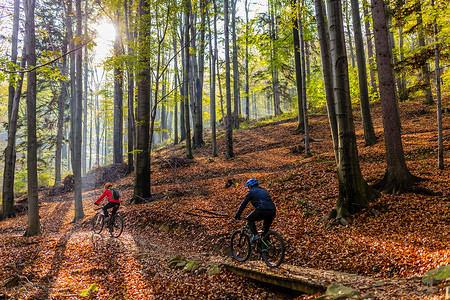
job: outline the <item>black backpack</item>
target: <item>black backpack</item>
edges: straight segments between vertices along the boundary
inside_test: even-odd
[[[118,190],[116,188],[112,188],[112,198],[116,200],[118,200],[120,198],[120,194]]]

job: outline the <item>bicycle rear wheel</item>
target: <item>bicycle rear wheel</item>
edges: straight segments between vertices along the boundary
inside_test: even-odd
[[[102,230],[104,226],[105,219],[103,215],[99,212],[93,217],[92,222],[92,228],[94,233],[99,234]]]
[[[262,241],[262,248],[261,253],[262,257],[266,264],[270,267],[278,267],[282,262],[284,258],[285,251],[285,247],[284,242],[280,235],[274,231],[269,231],[265,236]]]
[[[232,234],[230,243],[232,256],[238,261],[240,262],[244,262],[245,261],[249,258],[251,250],[250,240],[249,235],[244,232],[241,230],[237,230]]]
[[[123,230],[123,218],[118,214],[114,214],[116,215],[112,216],[110,221],[108,225],[109,230],[112,237],[116,238],[120,236]]]

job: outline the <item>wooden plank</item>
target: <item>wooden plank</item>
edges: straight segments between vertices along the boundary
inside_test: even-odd
[[[224,266],[235,274],[248,278],[262,282],[267,283],[297,291],[310,294],[323,293],[325,292],[327,287],[323,285],[315,283],[307,278],[298,276],[283,276],[272,273],[264,272],[255,269],[237,265],[233,264],[225,263]]]

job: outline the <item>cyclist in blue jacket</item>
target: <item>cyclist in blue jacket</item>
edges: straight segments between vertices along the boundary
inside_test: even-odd
[[[247,181],[245,185],[249,190],[245,197],[241,203],[237,212],[236,211],[235,219],[238,220],[243,211],[250,201],[255,208],[255,210],[246,217],[248,222],[248,226],[252,235],[251,240],[252,242],[258,239],[257,231],[255,221],[259,221],[263,220],[263,231],[262,236],[264,236],[269,230],[272,223],[275,218],[276,214],[276,207],[269,194],[264,188],[260,187],[257,180],[252,178]]]

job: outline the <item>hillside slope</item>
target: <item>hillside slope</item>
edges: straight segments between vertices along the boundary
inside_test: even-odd
[[[28,239],[21,237],[26,227],[26,215],[0,223],[0,237],[3,247],[0,257],[1,292],[13,298],[26,297],[37,299],[77,297],[94,282],[99,290],[91,293],[91,297],[125,299],[174,298],[253,299],[258,295],[262,299],[294,298],[282,291],[240,278],[225,270],[215,276],[200,272],[194,274],[168,268],[168,258],[178,255],[201,261],[205,267],[229,259],[228,242],[231,232],[243,225],[231,219],[246,192],[244,185],[248,178],[254,177],[271,193],[279,211],[272,228],[282,234],[288,246],[284,264],[323,270],[332,270],[382,278],[412,278],[434,268],[450,263],[449,140],[449,114],[445,115],[445,170],[436,170],[437,149],[435,113],[418,103],[401,103],[404,147],[408,165],[414,175],[427,179],[419,186],[442,193],[442,197],[413,194],[383,195],[370,206],[381,214],[375,218],[368,209],[350,219],[350,227],[333,226],[320,220],[334,207],[337,196],[337,183],[332,145],[326,116],[311,116],[311,136],[316,140],[311,145],[313,157],[305,159],[303,153],[295,153],[293,147],[300,145],[303,136],[293,134],[296,124],[292,119],[234,131],[235,159],[225,159],[224,134],[219,135],[219,157],[211,157],[211,144],[193,152],[195,159],[190,161],[184,159],[184,145],[171,146],[156,152],[152,158],[151,186],[154,202],[127,207],[132,194],[132,175],[116,183],[121,190],[123,205],[120,210],[125,218],[126,230],[123,236],[116,240],[91,234],[89,222],[94,213],[92,204],[101,191],[86,192],[83,197],[87,219],[72,225],[73,211],[70,194],[52,198],[42,196],[41,217],[43,235]],[[364,177],[371,184],[382,177],[385,169],[380,107],[374,105],[373,115],[379,142],[371,147],[364,147],[362,125],[357,111],[355,115],[361,167]],[[417,283],[417,288],[392,295],[388,292],[378,295],[379,299],[441,299],[438,289],[421,288]],[[212,218],[204,210],[230,216],[226,218]],[[251,211],[248,207],[244,214]]]

